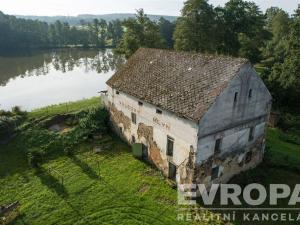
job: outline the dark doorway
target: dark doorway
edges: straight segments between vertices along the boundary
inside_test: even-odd
[[[147,160],[148,158],[148,147],[146,145],[142,144],[142,158],[143,160]]]
[[[173,164],[169,162],[169,179],[171,179],[175,181],[176,179],[176,166]]]

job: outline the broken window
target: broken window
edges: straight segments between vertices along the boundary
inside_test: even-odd
[[[167,155],[169,156],[173,156],[174,144],[174,139],[168,136],[167,139]]]
[[[143,106],[143,102],[139,101],[138,104],[139,106]]]
[[[235,92],[234,99],[234,104],[236,104],[238,99],[238,92]]]
[[[252,89],[250,89],[248,94],[248,98],[251,99],[252,97]]]
[[[251,141],[254,139],[254,134],[255,128],[253,127],[250,128],[249,136],[248,140]]]
[[[219,167],[215,167],[212,169],[211,180],[214,180],[218,178],[219,176]]]
[[[252,152],[251,151],[247,153],[245,158],[245,162],[246,164],[249,163],[252,159]]]
[[[136,124],[136,114],[135,113],[131,113],[131,117],[133,125],[134,124]]]
[[[221,152],[221,147],[222,139],[220,138],[216,140],[215,145],[214,153],[217,154]]]
[[[169,162],[169,179],[171,179],[175,181],[176,179],[176,166],[173,164]]]
[[[162,114],[162,111],[160,109],[156,109],[156,113],[158,114]]]

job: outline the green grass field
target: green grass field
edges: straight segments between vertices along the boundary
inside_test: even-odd
[[[29,113],[29,118],[38,119],[36,118],[51,116],[59,114],[68,113],[70,113],[82,110],[82,109],[86,109],[94,107],[99,107],[101,104],[101,99],[98,97],[93,97],[93,98],[81,100],[80,101],[64,103],[61,104],[48,106],[40,109],[34,110],[33,111]]]
[[[69,156],[63,153],[53,155],[43,163],[41,167],[37,169],[30,167],[27,161],[25,144],[21,134],[8,144],[0,146],[0,205],[20,201],[19,215],[11,224],[45,225],[56,224],[149,224],[162,225],[173,224],[191,224],[191,222],[182,222],[177,220],[178,209],[177,202],[177,191],[171,188],[159,171],[133,157],[129,147],[112,134],[108,134],[98,141],[84,141],[73,149],[73,154]],[[275,183],[286,183],[292,186],[300,182],[299,170],[295,170],[300,164],[300,147],[292,141],[279,129],[268,129],[266,160],[262,165],[235,178],[233,182],[245,184],[255,182],[266,184]],[[100,98],[93,98],[87,100],[48,107],[29,113],[27,121],[33,121],[65,113],[72,113],[89,108],[101,106]],[[104,150],[99,154],[92,153],[95,145],[102,146]],[[197,224],[223,224],[215,219],[206,223]],[[248,224],[237,220],[234,224]],[[286,202],[281,202],[281,206],[285,208]],[[264,223],[264,225],[274,223]]]
[[[96,155],[92,152],[93,146],[85,143],[77,149],[76,154],[70,157],[63,156],[44,164],[40,169],[34,170],[28,167],[19,149],[14,148],[13,144],[1,149],[0,156],[1,171],[0,186],[0,203],[8,203],[16,201],[21,201],[21,215],[14,224],[140,224],[174,224],[176,220],[176,191],[170,188],[159,173],[145,164],[133,158],[127,146],[116,140],[111,140],[114,150]]]
[[[84,141],[73,149],[73,154],[69,156],[63,153],[53,155],[42,164],[37,170],[29,166],[21,133],[9,144],[0,146],[0,205],[20,201],[19,215],[11,224],[41,225],[64,224],[68,225],[79,224],[87,225],[92,224],[146,224],[157,225],[190,224],[190,222],[181,222],[177,220],[177,191],[170,187],[161,173],[147,164],[132,157],[130,147],[111,134],[105,135],[102,139],[95,141]],[[79,111],[84,108],[101,106],[98,97],[88,100],[48,107],[34,111],[28,115],[28,121],[59,114]],[[110,146],[108,150],[104,150],[99,155],[93,152],[94,145],[104,147]],[[221,224],[221,221],[213,220],[206,224]]]

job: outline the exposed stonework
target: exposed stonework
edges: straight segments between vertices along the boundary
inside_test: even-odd
[[[149,143],[150,145],[153,141],[153,127],[151,126],[146,126],[145,124],[141,123],[140,123],[138,127],[137,134],[138,134],[138,138],[141,139],[143,136]]]
[[[191,148],[189,155],[189,157],[178,167],[179,179],[179,183],[182,184],[193,183],[194,179],[195,165],[195,152],[193,148]]]
[[[168,163],[166,157],[164,160],[161,154],[161,150],[159,149],[157,145],[153,140],[153,127],[151,126],[146,126],[145,124],[141,123],[140,123],[137,131],[139,141],[140,140],[143,138],[147,141],[149,157],[149,160],[154,163],[157,167],[161,169],[163,173],[167,176],[168,174]]]
[[[212,156],[200,165],[196,165],[195,176],[195,181],[198,183],[202,183],[211,184],[212,168],[217,166],[222,169],[217,180],[218,182],[227,183],[233,176],[238,174],[242,171],[247,170],[256,166],[262,161],[263,154],[261,150],[262,146],[264,143],[264,137],[260,137],[250,148],[237,150],[224,155],[214,155]],[[246,160],[247,153],[251,154],[251,160],[247,163]]]
[[[109,102],[109,110],[111,114],[111,118],[114,122],[114,124],[115,126],[121,124],[122,124],[124,129],[126,130],[130,130],[131,125],[131,121],[129,117],[125,116],[125,114],[121,111],[118,110],[113,103]]]

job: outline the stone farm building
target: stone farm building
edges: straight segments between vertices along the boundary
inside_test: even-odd
[[[271,96],[266,87],[248,60],[240,58],[152,49],[140,48],[108,81],[108,90],[105,95],[105,103],[110,112],[111,120],[114,128],[126,141],[132,144],[136,155],[155,164],[166,176],[180,184],[195,183],[203,183],[208,184],[220,182],[225,183],[236,174],[256,166],[262,161],[264,153],[266,128],[271,106]]]

